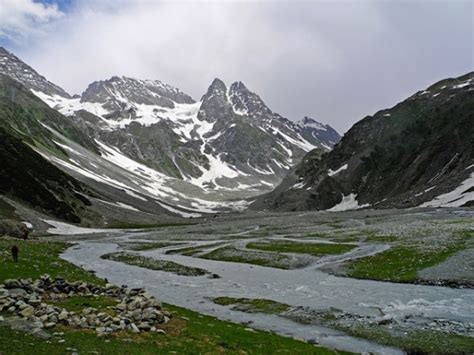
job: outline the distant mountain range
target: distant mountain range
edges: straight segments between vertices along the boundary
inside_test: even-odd
[[[177,88],[156,80],[143,80],[120,76],[91,83],[81,95],[72,96],[48,80],[8,51],[0,47],[0,137],[2,141],[0,152],[0,218],[6,203],[37,213],[43,221],[50,217],[84,225],[106,225],[163,223],[179,217],[193,218],[246,209],[291,211],[312,209],[333,211],[364,208],[399,208],[419,206],[472,206],[474,199],[474,73],[440,81],[391,108],[380,111],[359,121],[341,138],[334,129],[309,117],[294,122],[272,111],[257,94],[251,91],[240,81],[228,86],[217,78],[198,102]]]
[[[7,115],[1,118],[5,132],[22,141],[69,176],[94,189],[109,203],[130,206],[140,212],[189,216],[233,210],[245,207],[249,198],[271,190],[284,178],[289,170],[308,152],[314,149],[329,151],[340,138],[334,129],[307,117],[299,122],[293,122],[270,110],[259,96],[251,91],[241,82],[236,82],[227,87],[220,79],[215,79],[198,102],[180,90],[157,80],[144,80],[115,76],[110,79],[91,83],[81,96],[72,96],[48,80],[7,50],[0,48],[0,71],[4,104],[25,111],[22,115]],[[154,203],[147,207],[145,201]]]
[[[261,197],[253,204],[252,208],[278,210],[339,210],[365,208],[399,208],[419,206],[447,207],[470,206],[474,205],[474,72],[456,78],[442,80],[389,109],[382,110],[357,122],[330,152],[315,150],[307,154],[301,163],[295,167],[275,190]]]
[[[73,98],[59,87],[51,83],[5,49],[0,49],[0,71],[23,84],[51,107],[69,117],[89,135],[117,148],[123,153],[167,175],[185,180],[202,187],[215,188],[238,188],[238,183],[252,185],[256,189],[268,190],[269,186],[277,183],[295,163],[299,161],[305,153],[315,148],[330,149],[340,138],[336,131],[307,117],[297,124],[271,111],[258,95],[248,90],[242,82],[236,82],[228,87],[219,79],[215,79],[199,102],[195,102],[191,97],[178,89],[157,80],[141,80],[124,77],[116,77],[91,83],[81,96]]]

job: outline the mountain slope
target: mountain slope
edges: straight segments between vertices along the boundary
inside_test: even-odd
[[[4,48],[0,46],[0,72],[8,76],[21,83],[29,89],[38,91],[50,95],[57,95],[66,98],[70,98],[70,95],[58,86],[50,82],[44,77],[39,74],[32,68]]]
[[[86,194],[92,193],[82,184],[66,174],[50,163],[21,140],[8,133],[4,128],[0,126],[0,162],[0,194],[22,202],[45,213],[69,222],[80,223],[83,217],[98,220],[99,216],[90,209],[91,203]]]
[[[325,126],[302,127],[271,111],[259,96],[249,90],[240,82],[233,83],[228,89],[220,79],[215,79],[199,102],[194,102],[190,96],[171,86],[158,81],[141,80],[124,77],[113,77],[107,80],[92,83],[80,98],[68,99],[58,96],[35,92],[41,99],[73,120],[91,135],[109,145],[116,147],[127,156],[169,176],[184,180],[204,189],[213,190],[218,189],[231,191],[240,190],[253,190],[253,194],[264,191],[278,183],[292,166],[299,161],[306,152],[314,148],[330,149],[335,142],[318,137],[313,131],[328,130]],[[308,134],[309,128],[313,134]]]
[[[259,96],[251,91],[241,82],[236,82],[228,87],[219,79],[215,79],[199,102],[195,102],[190,96],[174,87],[157,80],[142,80],[121,76],[91,83],[81,96],[72,98],[63,90],[45,79],[11,53],[2,48],[0,52],[0,71],[23,84],[48,105],[70,118],[71,122],[86,136],[115,148],[128,157],[172,178],[177,178],[208,191],[215,190],[234,192],[248,191],[250,196],[266,191],[280,182],[290,168],[296,164],[311,148],[330,149],[339,137],[333,130],[312,120],[302,124],[296,124],[270,110]]]
[[[91,150],[97,152],[97,145],[70,120],[51,108],[39,99],[20,83],[8,76],[0,73],[0,113],[2,117],[0,121],[0,125],[15,135],[20,136],[30,144],[35,146],[44,148],[53,153],[59,154],[63,153],[57,144],[53,143],[53,134],[44,126],[46,125],[54,130],[62,132],[65,136]]]
[[[100,223],[108,221],[115,223],[132,220],[136,223],[161,223],[165,220],[171,220],[168,216],[191,217],[198,217],[205,213],[215,213],[243,207],[242,200],[248,195],[239,192],[232,196],[225,196],[218,192],[206,192],[191,184],[165,175],[125,156],[115,148],[89,137],[86,131],[77,125],[76,121],[66,117],[52,109],[21,84],[7,76],[0,74],[0,125],[6,133],[20,140],[42,156],[40,162],[48,161],[63,171],[69,178],[78,180],[95,192],[90,200],[99,217],[105,217]],[[16,198],[28,204],[28,200],[23,200],[15,190],[9,197]],[[17,156],[11,159],[21,165],[23,157]],[[52,213],[35,204],[34,208],[46,213]],[[29,172],[35,175],[37,166]],[[42,164],[47,168],[50,164]]]
[[[0,124],[8,133],[20,139],[64,172],[97,192],[100,196],[91,198],[93,206],[128,209],[130,215],[151,216],[174,215],[190,217],[242,209],[251,198],[269,190],[281,181],[289,169],[301,159],[306,152],[316,147],[322,150],[329,150],[334,141],[324,141],[316,134],[329,128],[315,123],[310,127],[294,123],[270,110],[259,96],[251,91],[240,81],[228,86],[216,78],[198,103],[177,88],[156,80],[142,80],[125,77],[115,77],[90,84],[81,96],[70,97],[66,92],[48,81],[12,54],[2,49],[0,72],[0,112],[4,118]]]
[[[49,170],[53,164],[64,172],[63,175],[72,180],[78,179],[86,186],[91,187],[94,192],[91,200],[96,210],[97,204],[102,215],[105,207],[114,209],[129,210],[128,215],[135,213],[138,220],[150,220],[154,216],[177,215],[183,217],[197,217],[201,215],[195,211],[210,213],[231,210],[235,204],[242,205],[232,200],[226,200],[218,194],[206,194],[195,186],[167,176],[127,157],[113,147],[89,137],[75,122],[52,109],[21,84],[6,75],[0,74],[0,126],[5,135],[19,140],[25,147],[22,151],[16,150],[8,152],[12,156],[4,156],[12,164],[7,167],[13,171],[14,163],[21,165],[24,158],[21,154],[27,156],[28,160],[30,155],[40,156],[39,165],[32,164],[28,174],[14,174],[3,189],[4,193],[8,192],[8,183],[16,187],[10,196],[28,202],[20,192],[21,185],[25,181],[20,177],[39,174],[36,170],[43,164]],[[110,212],[109,220],[120,214]],[[15,156],[14,152],[22,153]],[[29,149],[32,153],[23,151]],[[20,166],[17,171],[22,171]]]
[[[457,78],[443,80],[416,94],[390,109],[379,111],[373,116],[366,117],[351,128],[333,150],[322,155],[311,151],[275,191],[262,197],[254,204],[254,208],[265,208],[281,210],[328,209],[336,210],[369,207],[386,208],[390,207],[431,206],[456,206],[473,203],[474,140],[474,72]]]
[[[325,125],[320,123],[314,119],[309,117],[305,117],[296,123],[301,127],[301,135],[310,142],[311,139],[318,140],[324,145],[326,145],[330,150],[336,144],[340,141],[341,137],[337,131],[333,129],[330,125]]]

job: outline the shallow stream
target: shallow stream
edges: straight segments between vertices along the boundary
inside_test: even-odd
[[[317,262],[308,267],[301,269],[286,270],[239,263],[209,260],[175,254],[163,254],[168,249],[176,249],[176,246],[154,250],[138,252],[141,255],[175,262],[188,266],[202,268],[220,276],[220,278],[209,278],[205,276],[180,276],[169,272],[150,270],[113,261],[101,259],[101,255],[123,250],[116,244],[147,237],[143,234],[124,233],[107,236],[97,240],[82,240],[62,254],[63,258],[75,264],[96,272],[98,276],[107,278],[111,282],[119,285],[126,284],[132,287],[144,287],[162,301],[235,322],[244,323],[253,328],[271,330],[280,334],[308,340],[315,340],[322,345],[339,349],[360,352],[372,352],[384,354],[399,354],[399,350],[383,346],[360,339],[348,336],[338,331],[321,326],[300,324],[279,316],[256,313],[250,314],[232,310],[227,307],[214,304],[209,298],[223,296],[270,299],[295,306],[302,306],[323,311],[332,307],[348,313],[364,316],[376,316],[382,314],[397,319],[409,317],[428,319],[435,318],[461,322],[465,324],[474,323],[474,290],[382,282],[338,277],[327,274],[317,269],[325,262]],[[384,246],[377,246],[376,249],[360,247],[346,254],[356,257],[384,250]],[[328,258],[328,262],[334,262],[334,258]]]

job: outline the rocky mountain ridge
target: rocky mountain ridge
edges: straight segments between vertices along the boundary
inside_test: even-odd
[[[228,88],[220,79],[215,79],[199,102],[195,102],[190,96],[172,86],[157,80],[142,80],[121,76],[91,83],[81,96],[72,97],[63,90],[46,80],[12,54],[3,49],[1,72],[14,78],[30,89],[47,104],[70,118],[87,135],[119,149],[125,155],[169,176],[187,181],[204,189],[242,190],[267,191],[284,177],[289,169],[300,160],[305,153],[315,148],[330,150],[339,137],[333,129],[328,137],[325,133],[328,128],[320,124],[304,125],[297,124],[271,111],[259,96],[250,90],[241,82],[234,82]],[[34,74],[25,76],[16,74],[24,70]]]
[[[56,95],[68,99],[72,97],[67,92],[58,86],[50,82],[44,77],[39,74],[32,68],[17,57],[12,53],[8,51],[4,48],[0,46],[0,72],[11,77],[24,85],[30,89],[46,93],[50,95]]]
[[[357,122],[344,136],[331,152],[323,153],[315,151],[309,153],[275,190],[259,199],[252,208],[260,209],[293,210],[315,209],[336,211],[345,209],[407,207],[420,206],[446,207],[471,206],[474,200],[474,147],[472,143],[474,139],[474,72],[459,77],[442,80],[415,94],[390,109],[382,110]]]
[[[271,111],[259,96],[247,89],[241,81],[228,86],[216,78],[198,103],[178,89],[158,81],[118,77],[92,83],[81,96],[71,96],[36,72],[8,51],[1,50],[0,93],[6,104],[1,126],[72,178],[76,179],[95,192],[89,195],[93,211],[107,212],[110,216],[101,221],[114,220],[128,210],[128,217],[141,220],[144,212],[148,221],[155,215],[177,215],[183,217],[197,217],[206,214],[245,208],[249,198],[269,190],[279,182],[290,168],[308,151],[314,148],[330,149],[314,137],[303,138],[300,126]],[[11,111],[13,107],[25,113],[20,115]],[[84,215],[80,213],[75,221],[84,220]]]
[[[199,102],[195,102],[190,96],[172,86],[157,80],[144,80],[115,76],[109,79],[91,83],[81,96],[72,97],[63,90],[46,80],[12,54],[2,49],[4,66],[0,70],[26,86],[51,107],[71,118],[87,135],[119,149],[125,155],[169,176],[187,181],[202,188],[210,189],[239,190],[251,188],[255,191],[267,191],[284,177],[289,169],[300,160],[305,153],[314,148],[330,149],[339,137],[332,128],[330,137],[325,135],[326,127],[320,124],[301,126],[271,111],[259,96],[251,91],[241,82],[236,82],[227,87],[220,79],[215,79]],[[16,74],[24,71],[32,74],[27,76]]]

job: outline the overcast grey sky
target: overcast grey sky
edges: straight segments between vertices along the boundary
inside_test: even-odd
[[[330,124],[343,133],[358,120],[381,109],[392,106],[406,97],[440,79],[460,75],[473,70],[474,43],[473,36],[474,2],[470,0],[422,1],[413,0],[275,1],[224,1],[78,0],[0,0],[0,43],[14,52],[46,77],[72,93],[81,93],[90,82],[116,75],[127,75],[142,78],[159,79],[178,87],[198,100],[215,76],[229,83],[240,80],[264,99],[271,109],[293,120],[309,115]]]

